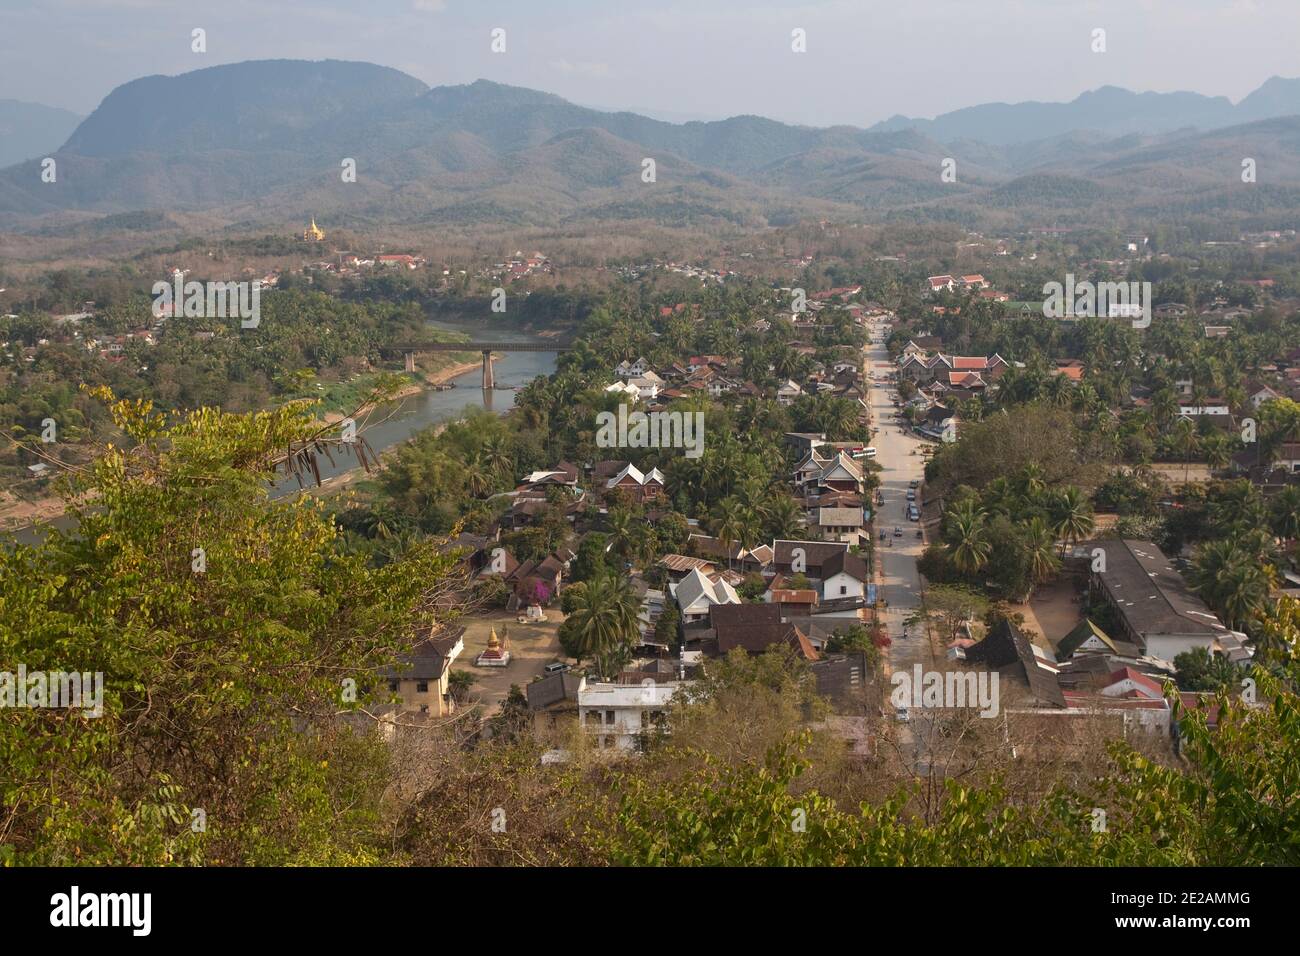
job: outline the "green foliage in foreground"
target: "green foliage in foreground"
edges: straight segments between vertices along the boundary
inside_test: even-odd
[[[413,767],[371,734],[354,734],[340,723],[342,682],[365,678],[407,647],[417,627],[433,619],[433,593],[454,571],[433,541],[423,541],[378,567],[340,547],[338,531],[311,501],[268,499],[265,480],[278,453],[305,433],[303,413],[292,408],[240,416],[205,409],[169,426],[142,404],[115,403],[112,414],[132,444],[101,457],[73,489],[95,493],[88,505],[75,507],[78,531],[0,555],[0,670],[73,669],[105,673],[105,715],[95,720],[53,709],[0,709],[0,856],[8,864],[351,864],[408,863],[752,865],[1248,865],[1300,863],[1300,712],[1296,695],[1296,614],[1277,615],[1268,669],[1256,667],[1260,708],[1222,701],[1218,728],[1211,733],[1200,713],[1183,719],[1185,764],[1161,767],[1117,743],[1109,772],[1089,790],[1026,799],[995,784],[949,783],[942,799],[918,814],[915,789],[860,808],[837,802],[807,783],[814,749],[799,727],[806,681],[769,661],[723,665],[675,718],[674,732],[643,759],[608,768],[601,763],[540,767],[540,745],[521,729],[468,748],[453,740]],[[506,807],[511,826],[497,834],[485,814]],[[1093,832],[1094,808],[1106,812],[1106,832]],[[193,549],[202,547],[207,569],[195,572]]]
[[[0,852],[11,861],[40,864],[255,863],[346,862],[359,850],[358,834],[374,826],[374,783],[382,779],[384,754],[370,739],[353,735],[332,717],[347,706],[344,680],[353,679],[363,693],[374,670],[410,644],[417,625],[427,617],[426,596],[451,566],[429,546],[408,553],[407,560],[376,568],[335,548],[336,530],[311,498],[271,501],[266,492],[274,457],[308,432],[308,416],[301,407],[236,416],[205,408],[168,427],[145,403],[119,402],[111,411],[132,445],[110,450],[75,481],[74,491],[92,496],[72,510],[78,522],[73,533],[53,532],[43,544],[0,555],[0,670],[103,672],[104,716],[95,718],[49,709],[0,709]]]

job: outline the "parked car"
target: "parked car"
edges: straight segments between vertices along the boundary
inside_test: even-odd
[[[908,512],[908,519],[911,521],[919,521],[920,517],[919,510],[914,506],[910,506]]]
[[[900,722],[908,722],[910,718],[908,709],[904,707],[895,708],[895,719]]]
[[[544,670],[546,674],[551,674],[567,672],[571,670],[571,664],[561,661],[555,661],[545,665]]]
[[[899,537],[903,536],[903,532],[901,528],[896,526],[893,531],[893,537]]]
[[[909,482],[909,488],[914,489],[919,488],[919,480],[914,479]]]
[[[909,489],[906,494],[906,499],[909,501],[915,501],[916,497],[916,491]]]

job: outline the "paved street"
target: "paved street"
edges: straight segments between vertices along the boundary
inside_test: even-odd
[[[880,579],[881,593],[887,605],[882,617],[893,642],[888,655],[887,671],[902,668],[910,669],[915,662],[931,667],[932,656],[928,641],[911,629],[912,636],[903,638],[903,622],[918,605],[921,585],[915,562],[923,550],[923,541],[915,536],[921,524],[907,520],[907,494],[909,482],[923,479],[924,459],[919,450],[925,443],[908,433],[902,433],[894,417],[893,390],[884,379],[894,370],[883,343],[885,325],[876,323],[873,334],[881,336],[882,344],[870,344],[866,351],[869,399],[876,436],[877,462],[884,468],[880,475],[884,503],[876,517],[877,548],[882,574]],[[884,542],[878,540],[879,530],[886,530],[890,537]],[[895,527],[903,529],[903,537],[892,536]]]

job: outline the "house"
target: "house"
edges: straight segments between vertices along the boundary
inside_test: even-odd
[[[625,360],[615,367],[614,372],[615,377],[620,378],[633,378],[643,376],[650,368],[648,361],[643,356],[632,362]]]
[[[637,385],[630,381],[620,381],[611,384],[605,387],[604,391],[608,393],[618,393],[626,396],[632,399],[638,399],[641,393],[641,389]]]
[[[861,598],[865,596],[869,574],[865,560],[860,556],[845,549],[832,554],[822,562],[821,568],[822,588],[821,598],[826,601],[843,598]]]
[[[592,683],[581,688],[578,693],[578,712],[580,725],[595,741],[598,748],[632,752],[641,750],[644,737],[662,726],[668,708],[680,685],[675,683],[644,682],[640,684]]]
[[[803,389],[796,383],[792,380],[788,379],[777,389],[776,395],[778,403],[785,405],[791,405],[796,399],[804,394]]]
[[[376,255],[376,263],[381,266],[385,266],[400,267],[409,269],[413,269],[417,268],[420,262],[416,257],[410,255],[396,254]]]
[[[620,471],[606,482],[605,487],[606,493],[621,491],[629,495],[633,500],[642,503],[658,499],[662,494],[664,486],[664,475],[656,468],[647,473],[643,473],[631,463],[626,463]]]
[[[707,576],[698,567],[690,569],[680,582],[669,584],[669,593],[677,602],[684,624],[708,618],[712,606],[723,604],[740,604],[741,600],[734,588],[720,575]]]
[[[1253,409],[1257,409],[1266,402],[1279,399],[1284,397],[1271,387],[1266,384],[1255,382],[1249,382],[1246,387],[1248,401]]]
[[[578,484],[578,468],[573,464],[566,462],[560,462],[553,470],[532,472],[523,478],[520,484],[516,489],[516,493],[540,492],[543,496],[547,488],[555,486],[567,488],[572,492],[576,493]]]
[[[648,370],[640,375],[629,378],[627,384],[637,389],[639,398],[646,400],[655,398],[666,384],[665,380],[652,371]]]
[[[1122,667],[1112,673],[1099,692],[1102,696],[1112,698],[1135,698],[1151,700],[1163,700],[1163,690],[1161,684],[1151,678],[1129,667]]]
[[[940,275],[927,277],[926,291],[933,294],[943,291],[952,292],[958,281],[952,275]]]
[[[706,559],[671,553],[665,555],[657,562],[658,566],[665,568],[671,581],[679,581],[692,570],[698,569],[707,576],[716,572],[716,567],[712,562]]]
[[[1134,645],[1114,641],[1090,619],[1086,618],[1061,639],[1056,646],[1056,656],[1058,661],[1063,661],[1077,654],[1108,653],[1122,656],[1130,654],[1136,656],[1140,653]]]
[[[1197,648],[1212,650],[1218,638],[1232,633],[1188,586],[1158,547],[1148,540],[1095,540],[1092,548],[1103,552],[1102,570],[1091,572],[1090,587],[1094,596],[1104,597],[1114,610],[1126,640],[1138,646],[1143,654],[1170,662],[1180,653]]]
[[[1011,364],[997,354],[990,356],[951,356],[940,353],[930,356],[915,352],[902,355],[899,362],[899,375],[920,386],[936,381],[948,381],[951,373],[977,373],[981,379],[991,383],[996,381]]]
[[[750,654],[762,654],[771,646],[788,646],[798,657],[811,662],[820,659],[820,655],[809,639],[805,631],[791,621],[789,605],[778,602],[749,605],[726,606],[720,605],[714,608],[708,621],[716,641],[715,652],[722,657],[734,649],[741,649]]]
[[[548,715],[552,724],[560,714],[571,713],[576,714],[579,696],[586,686],[585,678],[570,671],[547,675],[526,685],[525,693],[529,710],[535,714],[544,713]]]
[[[1085,370],[1084,364],[1080,360],[1074,359],[1056,359],[1053,374],[1058,375],[1073,383],[1082,381]]]
[[[1246,475],[1263,484],[1266,476],[1275,472],[1284,473],[1288,475],[1300,475],[1300,442],[1281,442],[1274,450],[1272,459],[1267,460],[1262,457],[1262,450],[1259,446],[1249,447],[1233,456],[1232,467],[1234,474]]]
[[[855,545],[860,539],[863,522],[863,514],[861,508],[843,507],[820,507],[815,510],[815,517],[813,525],[825,540],[845,541]]]
[[[795,448],[804,457],[816,447],[826,442],[826,435],[822,433],[801,433],[791,432],[784,435],[785,442]]]
[[[808,577],[819,580],[824,580],[823,568],[827,561],[837,554],[848,551],[850,545],[840,542],[777,539],[773,542],[772,549],[773,553],[772,564],[779,573],[789,575],[802,573]]]
[[[561,554],[552,553],[540,561],[531,559],[519,564],[506,579],[514,584],[515,604],[520,607],[545,605],[560,592],[567,561]]]
[[[1002,618],[980,642],[960,649],[955,658],[971,664],[980,664],[1026,686],[1030,695],[1039,702],[1054,707],[1066,707],[1066,701],[1059,683],[1059,667],[1048,652],[1034,644],[1008,619]]]
[[[799,589],[777,588],[773,587],[768,589],[764,594],[764,602],[782,605],[784,610],[801,617],[809,617],[818,601],[817,591],[813,589]]]
[[[725,545],[718,538],[698,533],[691,533],[688,538],[688,547],[696,553],[714,561],[725,561],[729,568],[736,568],[749,572],[762,572],[771,564],[772,554],[771,548],[765,544],[748,549],[737,543]]]
[[[465,628],[460,627],[447,631],[436,631],[428,627],[409,653],[399,656],[396,665],[380,669],[380,679],[387,681],[388,692],[398,696],[400,709],[440,717],[453,713],[454,705],[449,692],[450,666],[464,650],[463,639]]]
[[[797,488],[806,495],[815,494],[819,495],[834,491],[861,494],[865,486],[865,476],[861,465],[846,451],[838,450],[832,455],[823,455],[815,446],[799,463],[792,477]]]
[[[944,442],[956,442],[957,429],[961,421],[957,416],[942,405],[934,405],[928,409],[925,419],[916,429],[918,433],[925,437]]]

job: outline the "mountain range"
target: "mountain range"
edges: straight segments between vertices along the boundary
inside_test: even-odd
[[[426,224],[551,224],[588,220],[649,220],[682,227],[714,222],[759,226],[826,216],[861,217],[863,213],[971,223],[1009,218],[1143,217],[1155,214],[1262,222],[1300,208],[1300,80],[1273,78],[1239,103],[1192,93],[1134,93],[1107,86],[1066,103],[987,104],[923,120],[896,117],[870,128],[795,126],[755,116],[676,124],[628,112],[608,112],[577,106],[555,95],[486,81],[433,88],[395,69],[357,62],[273,60],[219,66],[171,77],[147,76],[114,89],[54,153],[58,179],[44,183],[35,159],[0,170],[0,211],[18,230],[56,232],[84,228],[89,220],[150,223],[155,218],[124,215],[144,211],[202,215],[208,225],[241,227],[314,217],[338,225]],[[1245,186],[1239,173],[1244,157],[1255,160],[1258,182]],[[357,182],[344,182],[340,172],[345,159],[356,160]],[[944,159],[955,160],[956,181],[940,179]],[[644,159],[655,159],[655,182],[642,181]]]
[[[0,99],[0,168],[33,158],[46,156],[58,149],[85,117],[66,110],[8,99]]]

